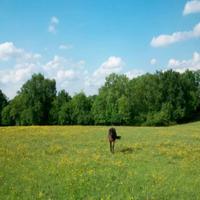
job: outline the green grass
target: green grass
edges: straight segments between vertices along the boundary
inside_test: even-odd
[[[109,152],[109,147],[107,139],[107,133],[108,127],[88,126],[54,126],[12,127],[0,127],[0,199],[4,200],[9,199],[46,199],[113,199],[155,199],[159,200],[166,199],[179,199],[184,200],[200,199],[200,122],[190,124],[162,128],[140,127],[115,127],[122,139],[116,143],[116,151],[114,155]]]

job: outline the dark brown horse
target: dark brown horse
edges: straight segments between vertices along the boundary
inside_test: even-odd
[[[110,152],[113,153],[114,153],[114,149],[115,141],[116,139],[120,139],[121,137],[122,136],[117,136],[117,133],[115,128],[110,128],[108,132],[108,138],[110,145]]]

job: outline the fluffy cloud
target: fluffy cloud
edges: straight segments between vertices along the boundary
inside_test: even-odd
[[[118,73],[122,71],[122,67],[124,66],[124,63],[121,57],[111,56],[106,60],[106,61],[101,64],[99,68],[98,68],[88,77],[87,77],[85,82],[86,86],[94,88],[100,87],[104,82],[105,81],[105,77],[112,73]]]
[[[41,60],[41,54],[34,54],[26,51],[20,48],[18,48],[11,42],[7,42],[0,44],[0,87],[10,99],[16,95],[17,90],[19,90],[24,82],[31,78],[32,73],[42,73],[45,77],[50,78],[54,78],[57,83],[57,90],[65,89],[72,94],[76,92],[80,91],[80,89],[84,89],[84,79],[87,73],[85,69],[85,60],[80,60],[76,61],[64,58],[56,55],[50,60],[46,62]]]
[[[12,98],[16,93],[24,82],[30,78],[32,74],[37,72],[39,71],[38,66],[40,66],[40,61],[41,55],[39,54],[35,54],[28,52],[23,49],[17,47],[11,42],[7,42],[0,44],[0,67],[1,67],[1,63],[4,68],[1,68],[0,69],[0,89],[5,89],[8,96]],[[12,65],[14,67],[8,67]],[[7,66],[7,68],[6,68],[3,66]]]
[[[168,62],[168,69],[172,69],[179,72],[183,72],[187,70],[187,69],[192,70],[200,70],[200,53],[196,52],[194,52],[192,58],[187,60],[182,60],[170,59]]]
[[[198,0],[190,0],[192,1],[188,1],[185,5],[183,12],[183,15],[188,15],[189,14],[196,13],[200,12],[200,1]]]
[[[30,61],[37,60],[42,57],[41,56],[40,54],[35,54],[28,52],[27,52],[24,50],[20,48],[18,48],[11,42],[7,42],[0,44],[0,61],[8,61],[10,59],[16,59],[18,61],[24,60],[25,61]]]
[[[55,55],[53,59],[49,61],[45,64],[44,69],[48,70],[51,69],[57,69],[61,67],[62,67],[63,63],[64,65],[65,59],[56,55]]]
[[[59,19],[57,17],[53,16],[54,17],[51,17],[50,23],[48,29],[48,31],[52,33],[56,33],[58,31],[56,29],[59,22]]]
[[[143,70],[136,69],[132,69],[132,70],[126,72],[123,67],[126,65],[121,57],[111,56],[105,61],[92,73],[87,73],[85,76],[85,87],[84,91],[88,94],[97,94],[98,90],[105,82],[105,78],[112,73],[123,74],[124,74],[130,79],[134,78],[141,75],[145,73]]]
[[[162,47],[178,42],[186,40],[193,38],[197,38],[200,37],[200,23],[198,23],[193,29],[192,31],[176,32],[170,35],[160,35],[156,37],[153,37],[152,41],[151,42],[151,46],[156,47]]]
[[[23,65],[16,65],[13,69],[5,70],[1,70],[0,73],[0,83],[5,84],[14,84],[16,83],[25,81],[27,78],[31,76],[31,75],[34,71],[35,66],[34,64],[30,64],[26,63]]]
[[[48,75],[48,77],[56,79],[59,83],[65,80],[66,79],[71,80],[79,78],[80,76],[79,72],[84,68],[85,61],[80,61],[76,62],[68,60],[62,57],[56,55],[53,59],[47,62],[43,67],[43,69],[46,75]]]
[[[141,70],[134,69],[125,73],[123,71],[123,67],[125,64],[121,57],[111,56],[105,61],[95,70],[90,74],[85,68],[85,60],[75,61],[71,60],[55,55],[53,59],[47,62],[46,64],[42,65],[40,70],[47,77],[52,79],[52,78],[56,80],[58,90],[62,89],[66,89],[71,95],[82,90],[86,92],[86,94],[93,94],[97,93],[98,89],[103,85],[105,81],[105,77],[112,73],[119,73],[123,74],[124,73],[127,77],[131,79],[141,75],[145,72]]]
[[[121,67],[123,64],[123,62],[121,58],[119,57],[114,56],[110,56],[104,63],[102,63],[101,67],[105,69],[113,69],[116,68],[114,69]]]
[[[56,78],[59,80],[72,79],[74,79],[76,76],[76,72],[75,71],[70,69],[71,70],[64,70],[60,69],[62,70],[58,70],[56,74]]]
[[[85,78],[87,72],[84,67],[85,62],[81,61],[73,62],[75,61],[69,61],[64,58],[58,56],[54,56],[54,58],[46,63],[39,63],[35,62],[31,63],[15,63],[13,68],[5,69],[0,70],[0,89],[2,89],[9,98],[13,98],[16,94],[16,93],[27,80],[30,79],[33,73],[42,73],[45,77],[56,80],[58,90],[65,89],[71,94],[78,92],[86,86],[84,86]]]
[[[85,89],[84,81],[85,83],[85,78],[87,75],[87,70],[85,70],[85,61],[83,60],[76,61],[68,59],[65,58],[57,55],[55,55],[52,60],[48,61],[46,64],[42,65],[42,71],[45,76],[46,77],[57,80],[56,81],[58,90],[65,89],[72,95],[77,92],[81,92],[79,91]]]
[[[110,56],[112,57],[109,57],[106,61],[102,63],[100,67],[94,72],[94,76],[104,76],[108,75],[112,73],[117,73],[121,71],[122,69],[122,65],[123,67],[124,63],[120,57]]]
[[[21,49],[16,48],[12,42],[6,42],[1,44],[0,45],[0,60],[7,60],[14,56],[14,57],[19,55],[24,51]]]

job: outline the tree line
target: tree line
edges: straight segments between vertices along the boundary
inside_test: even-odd
[[[62,90],[57,93],[55,80],[46,79],[42,74],[33,74],[31,79],[24,84],[13,99],[9,101],[0,89],[0,125],[86,125],[137,125],[160,126],[164,126],[172,124],[187,122],[195,119],[200,116],[200,71],[188,71],[180,73],[170,70],[163,72],[157,72],[154,74],[146,74],[129,80],[125,75],[112,74],[107,77],[103,86],[99,90],[97,95],[87,96],[82,92],[75,94],[72,98],[67,91]]]

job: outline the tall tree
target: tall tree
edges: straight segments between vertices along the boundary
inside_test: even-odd
[[[129,89],[128,82],[129,82],[128,78],[124,75],[110,74],[106,79],[104,86],[102,86],[99,90],[99,94],[96,98],[94,102],[92,110],[93,110],[94,119],[96,124],[120,124],[121,118],[121,114],[122,108],[120,112],[119,111],[119,107],[122,105],[119,105],[123,103],[118,100],[123,96],[127,97],[129,93]],[[130,119],[126,119],[126,121],[128,120]]]
[[[159,84],[160,84],[158,75],[157,74],[151,75],[153,74],[145,74],[145,75],[135,78],[130,81],[130,90],[129,99],[131,116],[131,120],[133,124],[140,124],[145,122],[148,113],[153,112],[160,110],[161,106],[161,92]]]
[[[43,75],[39,74],[34,74],[31,79],[26,82],[22,87],[17,96],[10,102],[9,107],[4,110],[3,115],[4,122],[7,123],[10,121],[10,123],[18,125],[31,125],[48,124],[49,118],[49,113],[52,103],[53,99],[55,98],[56,92],[56,85],[54,80],[45,79]],[[8,118],[9,116],[10,120]]]
[[[167,107],[171,109],[169,111],[170,113],[170,121],[175,122],[176,122],[182,118],[184,117],[185,108],[184,107],[184,93],[181,82],[181,74],[177,72],[170,70],[167,71],[163,73],[163,72],[159,74],[160,78],[160,84],[162,96],[161,100],[163,105],[164,104],[168,103],[166,104],[171,105]]]
[[[28,81],[23,85],[19,94],[23,96],[24,102],[26,109],[26,111],[30,113],[31,115],[31,124],[48,124],[49,118],[49,113],[52,103],[52,102],[56,95],[56,85],[55,80],[45,79],[43,75],[41,74],[34,74],[30,80]]]

